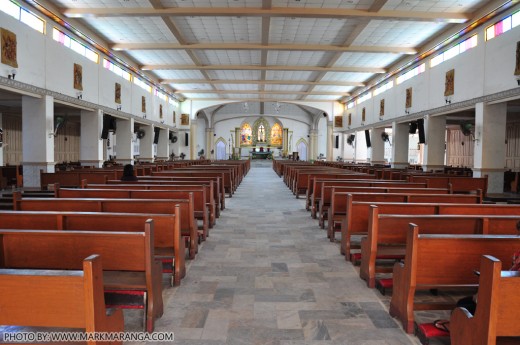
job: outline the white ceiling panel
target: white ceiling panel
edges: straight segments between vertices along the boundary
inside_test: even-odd
[[[313,91],[333,92],[343,92],[347,93],[351,91],[355,87],[349,86],[341,86],[321,85],[317,85],[319,86],[315,86]]]
[[[265,85],[265,90],[267,91],[271,91],[296,92],[305,91],[306,87],[307,86],[297,85],[274,85],[268,84],[270,85]]]
[[[317,72],[307,71],[281,71],[275,70],[277,71],[266,71],[266,80],[289,80],[293,81],[298,80],[308,81],[316,77]]]
[[[273,0],[273,7],[285,7],[308,8],[332,8],[355,9],[368,9],[373,2],[373,0],[302,0],[298,1],[292,0]]]
[[[429,38],[446,29],[448,24],[439,22],[396,21],[372,20],[357,38],[353,42],[353,46],[383,46],[406,47],[415,47],[419,45]]]
[[[100,18],[84,18],[87,24],[95,28],[99,35],[106,38],[109,42],[116,43],[178,43],[178,42],[168,28],[162,19],[157,17],[102,17]]]
[[[337,99],[338,97],[338,96],[320,95],[309,95],[305,97],[305,100],[311,100],[328,101],[333,101]]]
[[[340,58],[338,59],[334,65],[336,67],[357,67],[380,68],[384,68],[390,65],[402,57],[398,54],[390,54],[362,53],[354,53],[348,52],[341,54]]]
[[[207,71],[207,73],[211,79],[224,80],[228,79],[229,80],[260,80],[260,71],[238,70],[213,70],[211,71]]]
[[[56,0],[56,4],[57,4],[62,8],[116,8],[120,7],[131,8],[150,8],[152,7],[151,3],[147,0]]]
[[[161,3],[166,7],[262,7],[262,0],[162,0]]]
[[[344,20],[342,19],[295,18],[281,17],[271,19],[270,35],[269,42],[272,44],[312,44],[335,45],[343,44],[359,22],[357,19]]]
[[[157,70],[153,72],[161,79],[195,79],[199,80],[201,79],[205,79],[204,75],[199,71],[195,70],[196,66],[194,66],[194,70]]]
[[[466,12],[473,12],[479,8],[482,4],[482,1],[478,0],[408,0],[404,1],[398,0],[389,0],[382,10],[414,11],[431,12],[449,12],[453,13]]]
[[[173,83],[172,86],[177,90],[188,90],[196,92],[196,90],[213,90],[213,87],[209,84],[177,84]]]
[[[257,84],[219,84],[215,86],[220,90],[226,90],[237,91],[235,90],[244,91],[249,91],[253,90],[258,91],[259,89],[259,85]]]
[[[196,98],[210,98],[214,99],[221,98],[221,95],[217,94],[203,93],[184,93],[184,97],[185,96],[191,99]]]
[[[295,100],[302,96],[300,95],[289,94],[291,93],[287,94],[276,94],[270,95],[272,94],[266,95],[265,94],[265,98],[275,99],[284,100]],[[279,112],[279,113],[283,113],[283,105],[282,107]]]
[[[253,17],[172,17],[187,42],[192,43],[228,43],[232,42],[241,43],[259,43],[261,40],[261,18]]]
[[[180,65],[188,65],[193,64],[193,60],[190,57],[185,51],[179,50],[133,50],[126,53],[131,56],[137,62],[142,65],[169,65],[173,64]]]
[[[329,52],[317,51],[272,51],[268,54],[267,65],[281,65],[304,66],[322,66],[326,64],[331,58],[334,53]]]
[[[259,51],[249,50],[198,50],[196,53],[200,60],[203,65],[260,65],[261,61],[261,54]]]
[[[322,78],[323,81],[327,81],[350,82],[363,82],[375,75],[371,73],[362,73],[340,72],[329,72]]]

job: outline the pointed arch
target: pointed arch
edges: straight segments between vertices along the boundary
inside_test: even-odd
[[[300,138],[297,142],[296,145],[296,149],[298,152],[299,159],[303,161],[307,161],[308,153],[309,146],[307,142],[304,138]]]
[[[217,139],[215,143],[216,152],[215,157],[216,160],[224,160],[228,158],[226,151],[226,140],[222,137],[221,137]]]

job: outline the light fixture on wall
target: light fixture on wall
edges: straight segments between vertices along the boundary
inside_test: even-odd
[[[83,94],[82,91],[77,91],[76,94],[77,99],[82,99]]]
[[[515,76],[518,86],[520,86],[520,75],[515,75]],[[13,78],[14,80],[14,77]]]
[[[15,69],[13,69],[10,71],[7,72],[11,74],[8,74],[8,79],[12,79],[14,80],[17,73],[17,70]]]
[[[452,98],[450,97],[445,97],[445,103],[447,104],[451,104],[452,102]]]
[[[275,112],[278,113],[279,113],[279,112],[281,108],[281,104],[277,101],[274,106]]]
[[[248,112],[249,111],[249,107],[248,102],[244,102],[242,106],[243,106],[243,110],[244,112]]]
[[[122,105],[118,105],[116,109],[118,110],[116,111],[121,111],[122,107]]]
[[[410,114],[410,108],[405,108],[405,112],[406,114]]]

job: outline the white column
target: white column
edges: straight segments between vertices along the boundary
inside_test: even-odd
[[[314,129],[310,130],[310,157],[307,158],[310,160],[314,160],[317,158],[318,154],[318,131]]]
[[[211,154],[211,150],[215,149],[214,148],[214,129],[212,128],[206,128],[206,142],[205,155],[207,159],[214,159],[214,155]]]
[[[0,150],[0,166],[3,166],[4,164],[4,156],[3,151],[4,153],[5,137],[5,133],[4,131],[3,138],[3,142],[1,143],[0,144],[1,145]],[[0,115],[0,129],[3,129],[2,114],[1,112]]]
[[[82,165],[101,167],[103,166],[104,159],[103,146],[103,139],[101,139],[101,134],[103,123],[103,111],[98,109],[93,111],[81,110],[81,120],[80,151],[80,161]]]
[[[392,168],[397,168],[399,169],[408,167],[409,137],[409,123],[398,123],[394,121],[392,124],[392,132],[393,136],[392,141]]]
[[[123,164],[134,164],[133,145],[133,138],[134,120],[135,119],[131,118],[127,120],[117,119],[116,141],[116,162]]]
[[[381,135],[384,131],[384,128],[372,128],[371,131],[371,146],[370,159],[371,165],[385,165],[384,152],[384,142],[381,137]]]
[[[140,147],[139,157],[139,161],[146,162],[154,162],[153,140],[154,142],[154,130],[152,125],[140,125],[140,129],[144,130],[145,134],[143,138],[140,140],[139,149]]]
[[[366,145],[366,139],[364,130],[359,132],[356,132],[355,137],[356,135],[355,142],[355,151],[354,158],[355,162],[367,162],[368,160],[368,152],[369,150]]]
[[[190,130],[190,138],[189,142],[190,146],[189,148],[190,152],[190,159],[194,160],[198,158],[197,155],[196,144],[197,146],[197,123],[196,119],[192,119],[191,121]]]
[[[169,130],[167,129],[161,129],[159,135],[159,140],[157,146],[157,159],[160,160],[168,160],[169,158],[169,147],[170,143],[169,138]]]
[[[445,164],[445,148],[446,118],[443,116],[434,117],[429,115],[425,117],[424,122],[425,139],[423,163],[423,170],[425,171],[443,169]]]
[[[490,105],[482,103],[476,103],[474,139],[474,163],[473,176],[478,177],[488,176],[488,193],[503,193],[503,189],[505,165],[505,141],[506,133],[507,103],[502,103]]]
[[[40,170],[47,172],[55,172],[54,168],[55,164],[54,159],[54,110],[53,97],[49,96],[42,96],[42,98],[35,98],[27,96],[22,96],[22,148],[23,165],[24,187],[40,187]]]
[[[333,154],[334,142],[333,123],[332,121],[327,121],[327,145],[326,160],[331,161],[335,160],[334,159]]]

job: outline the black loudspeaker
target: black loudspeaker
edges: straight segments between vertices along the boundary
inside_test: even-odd
[[[335,137],[335,148],[338,149],[339,149],[339,137],[337,134]]]
[[[185,146],[189,146],[189,134],[187,133],[185,133]]]
[[[104,115],[103,118],[103,126],[101,135],[101,139],[108,139],[108,135],[110,124],[110,118],[112,118],[108,115]]]
[[[109,131],[113,131],[114,133],[116,132],[117,124],[117,119],[114,117],[113,116],[109,116]]]
[[[409,134],[415,134],[417,130],[417,122],[410,122],[409,125]]]
[[[419,143],[424,144],[425,142],[424,122],[424,119],[418,119],[417,121],[417,125],[419,137]]]
[[[367,148],[370,148],[371,146],[370,134],[369,130],[365,130],[365,134],[366,144]]]
[[[157,144],[159,143],[159,140],[160,128],[156,127],[154,127],[154,142],[152,143]]]

